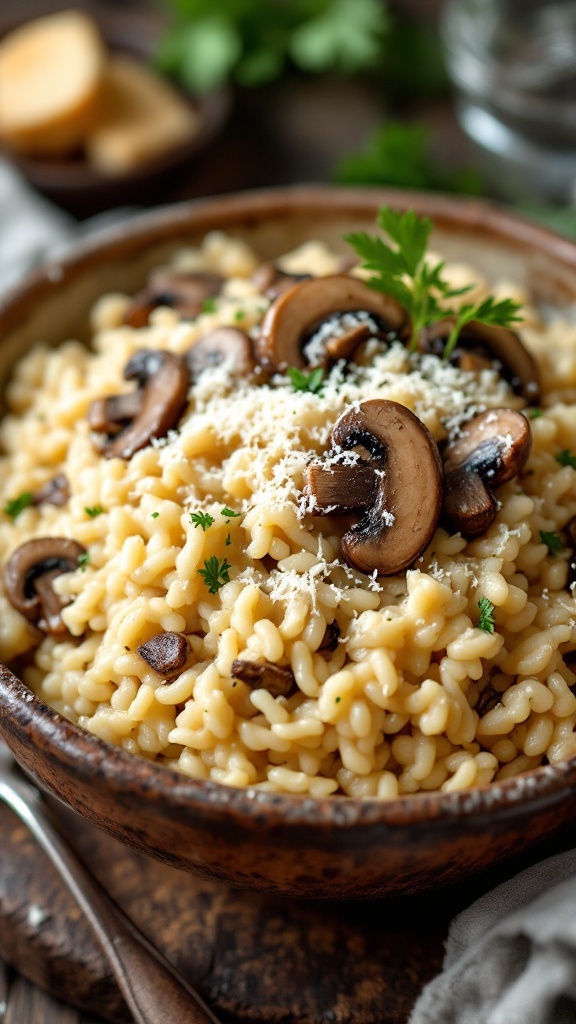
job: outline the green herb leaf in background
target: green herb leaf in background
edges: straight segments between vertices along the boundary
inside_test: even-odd
[[[19,514],[26,508],[32,505],[33,501],[33,496],[31,492],[22,492],[20,495],[13,499],[9,499],[4,506],[3,510],[6,515],[15,520]]]
[[[289,367],[286,372],[292,384],[294,391],[306,392],[318,395],[320,395],[323,387],[325,372],[322,367],[318,367],[309,373],[307,373],[295,367]]]
[[[483,597],[478,601],[479,615],[477,627],[482,630],[489,633],[494,633],[495,629],[494,622],[494,611],[495,607],[493,603],[489,601],[486,597]]]
[[[548,547],[550,554],[555,555],[559,553],[565,546],[562,538],[558,532],[553,532],[539,531],[540,541]]]

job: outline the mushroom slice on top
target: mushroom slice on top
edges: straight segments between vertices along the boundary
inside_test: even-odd
[[[197,341],[186,353],[185,358],[193,378],[197,377],[205,370],[227,362],[230,368],[231,375],[249,377],[255,366],[251,340],[245,332],[233,327],[224,326],[217,329]]]
[[[566,538],[566,546],[571,549],[571,554],[568,561],[568,572],[566,584],[566,588],[572,595],[576,586],[576,517],[572,517],[564,528],[564,534]]]
[[[33,493],[32,498],[32,504],[36,506],[44,504],[49,504],[55,506],[62,506],[66,504],[70,497],[70,487],[65,473],[60,473],[50,479]]]
[[[167,306],[176,310],[183,319],[195,319],[202,311],[203,305],[206,300],[218,294],[223,283],[223,278],[217,274],[205,272],[181,272],[161,269],[155,271],[149,276],[147,287],[137,294],[128,307],[124,316],[124,323],[135,328],[144,327],[148,322],[150,313],[159,306]]]
[[[305,474],[305,495],[314,499],[319,514],[349,510],[354,505],[365,510],[360,520],[342,537],[342,553],[349,563],[367,574],[393,575],[412,565],[431,540],[439,517],[442,499],[442,466],[436,442],[423,423],[409,410],[398,403],[382,399],[373,399],[352,407],[337,420],[332,433],[332,443],[342,449],[364,448],[370,455],[369,459],[348,467],[341,465],[338,472],[340,492],[330,491],[327,481],[334,467],[330,459],[325,469],[309,466]],[[361,505],[359,490],[360,473],[364,478],[368,492]],[[327,486],[332,503],[324,507]]]
[[[111,412],[113,398],[95,400],[88,411],[89,425],[95,430],[95,424],[102,425],[107,432],[112,433],[109,426],[122,426],[122,419],[118,412],[118,402],[122,405],[122,413],[132,405],[136,411],[134,416],[104,447],[105,458],[119,457],[128,460],[136,452],[148,445],[153,437],[160,438],[166,436],[168,431],[176,426],[185,408],[190,380],[185,360],[181,357],[165,351],[144,349],[136,352],[125,366],[124,379],[137,381],[138,389],[135,396],[116,396],[117,403]]]
[[[23,544],[13,552],[4,570],[4,583],[6,594],[11,604],[26,618],[44,631],[56,635],[68,632],[59,614],[68,602],[54,591],[52,585],[55,578],[61,574],[73,571],[78,568],[80,555],[86,555],[86,548],[71,539],[56,537],[46,537],[32,540]]]
[[[236,659],[232,662],[231,671],[232,677],[239,679],[254,689],[266,689],[273,697],[288,696],[296,689],[295,678],[291,668],[279,666],[269,662],[259,662],[241,659]]]
[[[444,512],[450,528],[469,538],[477,536],[485,531],[497,514],[498,506],[493,490],[511,479],[522,470],[529,456],[532,440],[530,426],[523,414],[508,408],[492,408],[476,416],[463,427],[458,438],[448,443],[444,451],[445,492],[444,499]]]
[[[302,368],[308,364],[303,348],[306,341],[318,327],[340,314],[355,312],[368,313],[379,321],[386,332],[400,332],[406,321],[406,313],[393,297],[375,291],[362,281],[345,273],[303,280],[281,294],[270,307],[263,320],[260,335],[256,342],[256,355],[262,366],[270,372],[282,371],[289,367]],[[366,339],[366,331],[357,335],[356,344]],[[332,359],[341,358],[340,354],[335,354]]]
[[[137,648],[139,654],[153,670],[164,676],[174,675],[182,669],[186,662],[190,649],[185,636],[172,632],[162,632]]]
[[[451,361],[455,362],[463,369],[475,369],[488,368],[495,362],[502,366],[502,374],[509,382],[512,388],[523,396],[527,402],[534,404],[538,402],[540,391],[538,368],[535,361],[524,345],[516,332],[502,327],[485,325],[476,321],[472,321],[463,328],[458,337],[457,346],[452,354]],[[454,318],[447,317],[424,329],[420,338],[420,350],[442,356],[444,351],[444,345],[455,322]],[[474,357],[475,365],[470,364],[470,356]]]

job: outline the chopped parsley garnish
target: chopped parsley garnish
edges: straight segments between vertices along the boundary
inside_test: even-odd
[[[555,457],[556,461],[562,466],[570,466],[576,470],[576,455],[571,454],[568,449],[564,449],[559,453]]]
[[[159,517],[160,513],[157,511],[152,513],[151,512],[151,517],[154,518],[154,519]]]
[[[335,698],[335,702],[336,704],[340,702],[342,697],[338,696],[336,697]]]
[[[226,546],[230,546],[232,541],[231,535],[229,532],[226,538],[225,543]]]
[[[494,624],[494,605],[485,597],[481,597],[478,602],[479,616],[477,625],[479,629],[489,633],[494,633],[495,629]]]
[[[318,367],[309,373],[307,373],[295,367],[288,367],[287,374],[295,391],[305,392],[320,395],[323,387],[325,372],[322,367]]]
[[[19,514],[26,508],[32,505],[33,501],[33,494],[27,491],[21,493],[17,498],[8,500],[5,505],[3,510],[6,515],[15,520]]]
[[[241,516],[241,513],[236,512],[232,510],[225,506],[226,507],[222,508],[220,514],[227,518],[236,518]]]
[[[565,546],[561,536],[558,532],[553,532],[539,531],[540,541],[548,547],[550,553],[554,555],[558,554]]]
[[[194,526],[196,528],[200,526],[204,532],[213,524],[215,520],[209,513],[200,512],[190,513],[190,521]]]
[[[104,513],[104,509],[100,504],[93,506],[85,506],[84,509],[85,513],[91,518],[95,518]]]
[[[417,352],[421,331],[448,316],[455,317],[455,322],[444,347],[444,358],[449,359],[462,328],[472,320],[491,326],[508,327],[519,319],[519,305],[511,299],[496,300],[493,296],[455,308],[446,301],[471,291],[472,284],[454,290],[443,276],[445,265],[443,261],[432,263],[426,259],[428,240],[434,224],[429,217],[420,217],[412,210],[402,213],[385,206],[379,210],[378,224],[387,234],[393,245],[389,245],[379,237],[360,232],[350,234],[344,237],[363,260],[363,267],[374,272],[375,276],[366,282],[376,290],[394,296],[410,315],[411,326],[410,349]]]
[[[221,562],[216,556],[210,556],[204,563],[204,568],[197,570],[198,574],[202,576],[210,594],[215,594],[222,586],[230,581],[229,576],[229,571],[232,566],[224,558]]]
[[[540,418],[543,414],[541,409],[537,408],[530,408],[527,412],[528,418],[533,419]]]
[[[89,552],[82,552],[78,557],[77,562],[78,566],[82,572],[85,572],[87,567],[90,563],[90,556]]]
[[[236,321],[240,321],[244,319],[246,314],[244,310],[238,309],[235,313],[234,318]]]
[[[203,301],[201,309],[203,313],[214,313],[216,310],[216,301],[215,297],[209,297]]]

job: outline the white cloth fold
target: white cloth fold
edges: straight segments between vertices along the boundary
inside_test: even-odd
[[[409,1024],[576,1024],[576,849],[542,861],[486,894],[455,918],[449,930],[442,973],[424,989],[412,1012]]]

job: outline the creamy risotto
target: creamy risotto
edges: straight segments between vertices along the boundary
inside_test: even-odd
[[[367,290],[360,271],[345,272],[341,257],[313,242],[267,266],[243,242],[214,233],[155,274],[141,296],[105,295],[92,311],[92,351],[71,340],[53,351],[39,345],[16,366],[8,392],[9,413],[2,422],[0,557],[5,568],[0,601],[0,656],[51,706],[102,739],[199,779],[278,792],[389,798],[431,790],[452,791],[485,784],[576,754],[573,650],[576,646],[576,615],[572,591],[576,504],[576,328],[560,322],[544,325],[520,289],[505,281],[491,290],[522,303],[521,340],[537,361],[542,394],[535,399],[485,353],[447,361],[434,354],[412,354],[403,342],[398,309],[364,308],[354,289]],[[292,354],[265,356],[272,332],[290,331],[299,316],[307,329],[309,369]],[[473,529],[460,516],[460,483],[478,484],[489,506]],[[473,281],[475,297],[492,287],[468,266],[451,264],[446,272],[455,287]],[[326,277],[325,288],[353,289],[349,302],[320,299],[303,274]],[[295,312],[284,297],[305,284]]]

